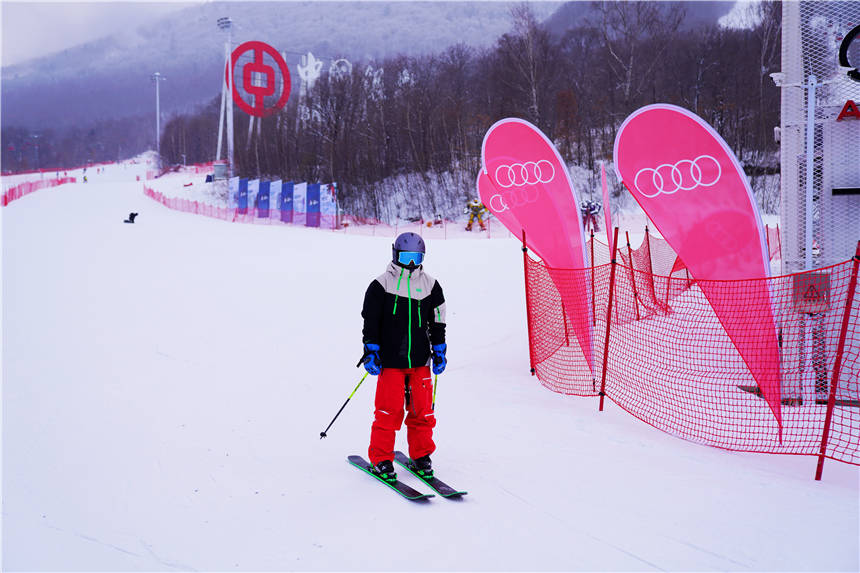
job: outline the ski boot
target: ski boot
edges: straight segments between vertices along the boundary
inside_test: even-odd
[[[429,454],[413,460],[412,470],[422,478],[428,480],[433,478],[433,472],[431,460]]]
[[[372,473],[381,479],[389,483],[393,483],[397,481],[397,476],[394,470],[393,462],[389,460],[383,460],[371,468],[371,473]]]

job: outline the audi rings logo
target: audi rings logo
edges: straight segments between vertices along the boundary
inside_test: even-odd
[[[530,161],[523,163],[507,164],[499,165],[495,171],[495,178],[498,185],[503,188],[518,187],[522,187],[528,185],[535,185],[539,183],[547,183],[553,180],[555,174],[555,170],[552,164],[546,160],[540,160],[536,162]]]
[[[692,160],[685,159],[672,164],[662,164],[655,168],[644,168],[639,170],[634,179],[634,186],[639,193],[648,198],[652,198],[662,194],[670,195],[682,190],[690,190],[700,187],[709,187],[715,185],[721,177],[721,166],[715,158],[709,155],[701,155]]]
[[[533,186],[527,188],[511,189],[492,195],[489,200],[488,205],[491,210],[496,213],[501,213],[509,209],[536,202],[539,196],[539,190]]]

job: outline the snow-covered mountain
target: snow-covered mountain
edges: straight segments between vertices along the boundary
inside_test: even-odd
[[[475,46],[490,46],[511,27],[511,2],[202,2],[151,23],[129,27],[126,33],[108,36],[52,55],[2,69],[2,104],[5,121],[32,127],[59,126],[151,112],[154,104],[150,75],[157,70],[169,79],[161,93],[164,113],[186,110],[218,95],[219,69],[223,61],[224,34],[217,29],[217,18],[229,15],[234,21],[233,43],[255,40],[266,42],[285,52],[293,74],[301,56],[309,51],[325,60],[342,57],[358,61],[401,54],[412,55],[437,52],[460,42]],[[562,3],[538,2],[531,5],[537,18],[547,18]],[[16,25],[6,20],[4,26]]]

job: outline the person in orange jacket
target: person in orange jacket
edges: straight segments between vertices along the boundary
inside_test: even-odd
[[[481,231],[487,230],[483,221],[482,216],[487,210],[477,198],[473,198],[466,206],[465,212],[470,215],[466,228],[467,231],[471,231],[475,218],[478,221]]]

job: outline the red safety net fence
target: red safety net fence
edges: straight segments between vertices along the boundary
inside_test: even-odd
[[[56,178],[33,181],[26,181],[8,189],[0,197],[0,205],[5,207],[12,202],[38,190],[76,182],[76,177],[64,177],[60,178]]]
[[[816,455],[860,466],[860,294],[856,293],[859,258],[812,272],[764,279],[770,292],[770,308],[756,308],[747,293],[761,290],[761,281],[712,281],[706,290],[718,293],[721,299],[735,301],[738,309],[752,317],[766,317],[771,310],[776,324],[780,358],[782,431],[768,403],[763,399],[756,381],[703,293],[704,282],[693,279],[665,241],[649,234],[635,251],[619,236],[616,264],[610,262],[608,246],[593,240],[587,245],[595,265],[587,269],[554,269],[528,255],[524,255],[531,366],[543,386],[560,393],[579,396],[605,396],[630,414],[663,431],[691,441],[735,451]],[[590,372],[562,300],[574,299],[564,290],[592,287],[594,373]]]

